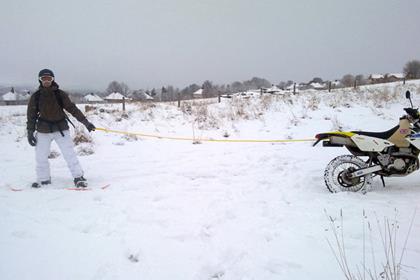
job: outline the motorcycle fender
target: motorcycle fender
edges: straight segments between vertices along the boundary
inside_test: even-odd
[[[394,144],[386,140],[374,137],[356,134],[351,137],[352,140],[361,151],[370,152],[381,152],[386,148],[392,146],[394,146]]]
[[[340,146],[347,145],[353,145],[352,141],[348,137],[334,136],[330,136],[329,141],[331,144],[336,145],[342,145]]]
[[[323,146],[330,147],[340,147],[346,145],[355,146],[350,138],[350,137],[354,135],[354,133],[350,132],[343,132],[335,131],[337,132],[332,132],[322,133],[318,134],[315,136],[317,140],[313,145],[313,146],[317,145],[320,141],[323,141]]]

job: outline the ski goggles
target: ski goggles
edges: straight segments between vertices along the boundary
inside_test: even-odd
[[[54,77],[50,76],[41,76],[40,78],[39,76],[39,80],[42,82],[46,82],[45,81],[51,82],[54,81]]]

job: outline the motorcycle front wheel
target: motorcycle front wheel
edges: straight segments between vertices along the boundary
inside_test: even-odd
[[[357,192],[368,187],[371,183],[372,175],[370,174],[361,177],[351,178],[349,175],[353,172],[359,169],[368,167],[367,163],[355,156],[351,155],[343,155],[335,158],[328,164],[325,170],[324,177],[325,183],[329,191],[333,193],[350,191],[351,192]]]

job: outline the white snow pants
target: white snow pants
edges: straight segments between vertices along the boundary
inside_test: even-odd
[[[60,149],[62,154],[73,177],[74,178],[78,177],[83,176],[83,171],[76,154],[74,150],[74,146],[71,138],[69,130],[62,131],[64,135],[63,137],[59,131],[50,133],[37,133],[36,136],[37,140],[36,149],[36,167],[37,181],[39,182],[49,180],[51,179],[49,161],[48,157],[50,153],[51,143],[54,139]]]

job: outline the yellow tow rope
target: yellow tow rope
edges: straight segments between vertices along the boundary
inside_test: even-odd
[[[314,141],[317,139],[295,139],[277,140],[279,139],[271,140],[264,140],[242,139],[236,139],[238,140],[230,139],[224,139],[226,140],[220,139],[199,138],[193,139],[195,138],[181,137],[175,137],[158,135],[141,133],[137,132],[130,132],[124,131],[114,130],[103,128],[98,128],[97,126],[96,130],[102,131],[110,133],[114,133],[128,135],[133,135],[152,138],[162,139],[175,140],[187,141],[210,142],[234,142],[239,143],[237,142],[246,143],[277,143],[300,142],[305,142]]]

